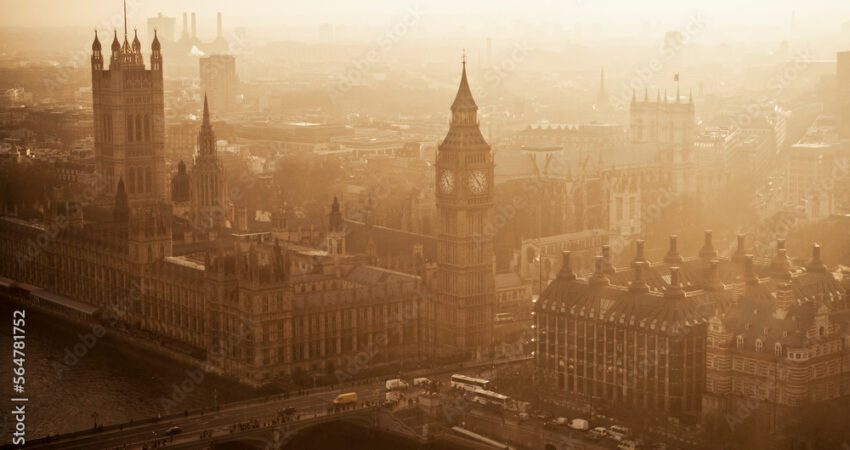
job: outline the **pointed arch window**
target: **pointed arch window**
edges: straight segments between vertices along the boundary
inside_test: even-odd
[[[757,339],[755,343],[755,348],[756,352],[762,352],[763,350],[763,342],[761,339]]]
[[[135,134],[134,133],[134,120],[132,115],[127,115],[127,141],[129,142],[133,142]]]
[[[742,349],[743,347],[744,341],[744,337],[742,336],[737,336],[737,338],[736,345],[738,349]]]
[[[135,118],[135,125],[136,141],[142,141],[143,128],[142,125],[142,119],[140,115],[136,115]]]
[[[783,353],[782,344],[777,342],[774,347],[774,352],[776,356],[782,356]]]
[[[128,189],[131,194],[135,193],[136,189],[136,173],[135,168],[130,168],[129,171],[129,183]]]

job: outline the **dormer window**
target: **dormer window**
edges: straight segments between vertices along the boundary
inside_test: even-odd
[[[756,352],[762,352],[763,350],[763,343],[761,339],[757,339],[755,343],[755,348]]]
[[[742,349],[743,347],[744,341],[744,337],[742,336],[737,336],[737,340],[736,345],[738,349]]]
[[[782,356],[782,352],[783,352],[782,348],[782,344],[777,342],[775,345],[774,350],[775,355],[778,356]]]

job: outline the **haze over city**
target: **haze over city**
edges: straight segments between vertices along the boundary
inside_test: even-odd
[[[217,448],[309,449],[850,449],[850,138],[850,3],[836,0],[529,1],[525,2],[186,1],[0,1],[0,313],[12,323],[0,331],[3,448],[88,449]]]

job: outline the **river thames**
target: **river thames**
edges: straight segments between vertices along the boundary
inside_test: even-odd
[[[256,391],[226,379],[207,374],[201,374],[197,370],[154,354],[126,346],[106,336],[97,339],[90,327],[80,327],[44,314],[33,308],[26,308],[26,362],[26,436],[27,440],[91,428],[96,418],[98,424],[120,423],[214,405],[216,394],[220,403],[242,400],[259,395]],[[425,446],[352,427],[341,427],[335,424],[306,432],[288,445],[287,449],[360,449],[389,448],[404,450],[447,448],[439,445]],[[3,437],[0,444],[11,444],[12,419],[11,380],[6,378],[2,383],[4,410],[2,420]],[[21,309],[20,304],[13,304],[0,296],[0,314],[8,319],[6,326],[0,327],[0,338],[3,348],[11,349],[11,320],[13,311]],[[11,374],[11,358],[4,358],[0,363],[0,373]]]
[[[41,313],[33,308],[26,308],[25,395],[28,399],[26,422],[28,440],[52,434],[76,431],[92,427],[96,418],[98,424],[118,423],[214,405],[216,394],[220,403],[242,400],[257,395],[253,390],[237,383],[208,374],[151,353],[127,347],[106,336],[97,339],[91,328],[78,327]],[[11,374],[11,330],[12,311],[21,308],[0,297],[0,312],[6,325],[0,327],[0,339],[5,357],[0,360],[0,373]],[[4,411],[11,411],[11,379],[3,379],[2,384]],[[3,413],[4,442],[9,442],[12,416]]]

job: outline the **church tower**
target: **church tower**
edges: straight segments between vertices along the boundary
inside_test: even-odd
[[[208,101],[205,94],[202,125],[198,137],[198,146],[193,168],[190,176],[191,184],[191,226],[196,239],[205,240],[209,239],[211,233],[225,227],[228,208],[226,193],[225,177],[223,165],[217,154],[216,139],[210,121]]]
[[[325,243],[328,254],[333,257],[337,258],[346,254],[345,234],[342,215],[337,197],[334,197],[329,216],[329,228],[326,237]]]
[[[436,349],[442,354],[471,354],[486,350],[492,346],[494,311],[493,241],[491,235],[485,232],[486,224],[490,223],[492,214],[494,165],[491,149],[481,133],[477,116],[477,107],[468,84],[464,57],[461,81],[451,109],[452,115],[449,130],[436,155],[436,202],[439,223],[437,257],[437,276],[434,307]]]
[[[117,192],[119,180],[123,179],[128,200],[131,205],[166,199],[164,143],[164,105],[161,45],[155,35],[151,46],[150,69],[146,68],[139,39],[135,35],[132,45],[128,40],[125,16],[124,39],[123,44],[119,43],[116,31],[112,44],[108,69],[104,69],[104,59],[97,33],[93,42],[91,59],[96,167],[103,186],[102,199],[105,204],[112,204]]]

